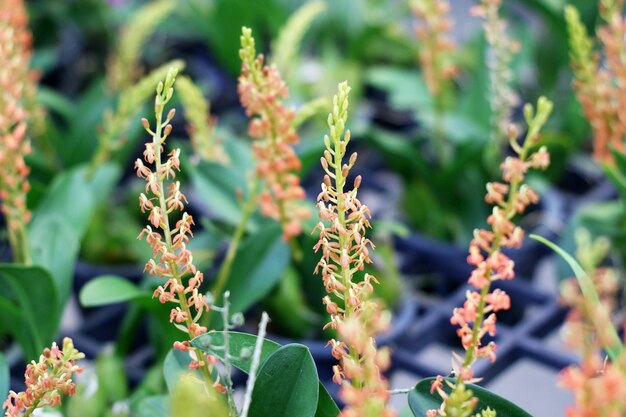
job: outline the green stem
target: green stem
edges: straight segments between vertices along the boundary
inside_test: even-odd
[[[232,239],[227,250],[225,258],[220,267],[215,284],[211,291],[214,300],[218,301],[227,285],[229,280],[233,262],[234,262],[238,248],[245,233],[247,225],[256,208],[259,190],[259,181],[256,176],[251,185],[247,201],[245,202],[241,219],[237,225]],[[211,308],[203,318],[204,322],[209,323],[212,311]]]
[[[15,220],[8,223],[11,224],[16,225],[16,229],[12,231],[9,227],[9,239],[14,255],[14,260],[18,263],[25,265],[32,265],[32,259],[28,242],[28,237],[25,225],[22,221],[13,219]]]

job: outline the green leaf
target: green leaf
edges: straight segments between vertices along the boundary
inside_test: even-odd
[[[252,352],[256,344],[257,336],[252,334],[237,332],[229,332],[229,342],[231,362],[237,368],[247,373],[249,372],[251,364],[251,355],[241,359],[243,351]],[[207,353],[214,355],[222,359],[224,358],[224,350],[213,350],[210,346],[223,346],[224,342],[224,331],[218,331],[200,335],[192,341],[192,345]],[[321,382],[319,384],[319,397],[315,417],[336,417],[340,411],[336,404]],[[281,345],[268,339],[264,339],[261,352],[260,363],[263,364],[268,357],[279,349]]]
[[[576,260],[571,255],[554,243],[538,235],[532,234],[529,237],[546,245],[554,251],[567,262],[574,272],[584,297],[592,301],[596,305],[600,303],[600,299],[596,291],[592,280]],[[612,361],[617,360],[624,348],[620,338],[614,326],[610,323],[604,323],[609,328],[598,329],[598,331],[603,333],[607,331],[612,341],[603,347]]]
[[[248,189],[245,178],[245,171],[234,165],[225,166],[221,164],[204,161],[196,165],[188,164],[187,167],[194,187],[202,201],[207,206],[211,213],[221,220],[233,225],[237,224],[242,215],[242,207],[237,198],[238,190],[244,191]]]
[[[171,349],[168,353],[163,364],[163,374],[169,392],[173,391],[181,375],[185,374],[194,373],[201,377],[200,373],[197,371],[193,371],[188,368],[191,361],[191,358],[188,353],[175,349]]]
[[[250,236],[239,248],[234,260],[226,290],[230,291],[231,312],[243,312],[267,295],[280,279],[290,262],[290,252],[288,246],[282,239],[282,231],[279,225],[273,221],[269,223],[256,234]]]
[[[315,417],[337,417],[340,411],[337,405],[328,392],[324,386],[320,381],[319,386],[319,394],[316,413],[315,412]]]
[[[97,146],[96,136],[102,122],[103,115],[107,109],[113,108],[115,102],[115,98],[105,93],[107,89],[105,79],[97,79],[83,90],[74,107],[80,110],[80,117],[73,117],[69,119],[70,125],[66,132],[59,140],[63,140],[55,145],[60,159],[64,167],[71,166],[75,166],[89,160]]]
[[[533,417],[528,413],[518,406],[507,400],[479,386],[472,384],[466,384],[466,387],[472,391],[474,395],[479,401],[475,412],[479,412],[489,407],[496,411],[498,417]],[[438,409],[441,405],[442,399],[437,392],[430,394],[431,384],[436,378],[432,377],[421,380],[409,394],[408,399],[409,405],[413,413],[417,417],[424,417],[429,409]],[[444,382],[444,391],[450,393],[451,389]]]
[[[50,186],[48,192],[39,205],[33,212],[33,219],[29,227],[29,240],[34,263],[48,269],[57,283],[59,302],[63,304],[69,295],[73,278],[73,269],[78,255],[79,243],[86,231],[88,223],[97,204],[108,197],[120,174],[119,168],[112,165],[102,165],[92,175],[88,175],[88,167],[82,166],[64,172],[57,176]]]
[[[1,351],[0,354],[0,398],[6,398],[8,394],[10,385],[10,372],[8,364],[5,357]]]
[[[125,400],[128,396],[128,384],[123,357],[117,355],[111,351],[106,351],[99,355],[95,362],[95,367],[98,383],[98,389],[108,403]]]
[[[319,388],[316,366],[310,353],[306,346],[297,344],[290,344],[282,347],[268,357],[259,370],[256,383],[253,392],[249,415],[261,417],[314,417],[317,407]]]
[[[52,89],[41,86],[38,89],[37,101],[40,103],[51,112],[55,112],[61,115],[66,120],[72,120],[76,111],[76,108],[72,102],[65,96]]]
[[[232,365],[247,373],[249,372],[251,365],[251,355],[246,355],[242,358],[242,352],[248,351],[248,353],[252,352],[255,347],[257,336],[252,334],[246,333],[229,331],[229,348]],[[223,360],[225,355],[223,350],[212,348],[215,346],[219,347],[224,345],[224,331],[216,331],[214,332],[206,333],[199,336],[192,340],[191,344],[206,353],[212,354]],[[261,352],[260,363],[262,363],[273,353],[279,349],[281,345],[268,339],[264,339]]]
[[[29,235],[29,244],[34,264],[44,267],[50,271],[55,283],[57,299],[60,304],[64,302],[70,294],[73,277],[74,268],[79,251],[80,237],[63,215],[52,212],[43,214],[36,214],[30,226]]]
[[[407,70],[389,66],[378,66],[366,70],[365,78],[368,83],[377,88],[385,91],[388,95],[388,99],[392,107],[402,110],[422,111],[431,109],[433,105],[431,95],[429,94],[425,83],[419,72],[412,70]]]
[[[82,289],[80,293],[79,298],[81,305],[85,307],[92,307],[128,301],[144,297],[150,298],[149,294],[143,291],[126,279],[118,276],[108,275],[104,275],[95,278],[88,282]]]
[[[51,185],[47,195],[33,215],[35,221],[38,215],[54,213],[62,215],[81,238],[85,232],[95,204],[107,198],[120,175],[120,168],[110,164],[101,166],[91,174],[89,166],[80,166],[64,172],[57,176]]]
[[[137,417],[170,417],[168,399],[168,397],[164,395],[154,396],[147,397],[141,400],[137,406],[136,413]]]
[[[424,155],[419,150],[417,146],[404,135],[376,128],[371,128],[366,138],[370,142],[380,151],[390,165],[394,170],[402,172],[406,176],[416,172],[422,175],[427,175],[431,168],[429,167]]]
[[[36,359],[43,348],[55,339],[58,327],[59,309],[54,281],[48,272],[42,268],[35,266],[27,266],[8,264],[0,264],[0,287],[4,289],[0,295],[0,309],[4,318],[0,322],[0,332],[7,332],[13,335],[22,346],[26,359]]]

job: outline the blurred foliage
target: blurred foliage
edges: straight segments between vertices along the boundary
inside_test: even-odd
[[[294,0],[179,0],[164,8],[131,45],[126,40],[140,11],[155,2],[135,0],[30,0],[28,4],[34,36],[34,67],[41,72],[40,102],[47,108],[46,130],[32,140],[37,151],[30,158],[32,190],[27,203],[37,217],[31,226],[39,261],[51,271],[60,303],[69,295],[72,264],[79,255],[92,263],[144,263],[149,257],[149,247],[135,239],[146,222],[137,207],[132,160],[142,153],[140,120],[164,64],[176,60],[195,84],[191,101],[178,98],[181,113],[185,102],[207,100],[200,112],[186,114],[205,123],[200,130],[224,146],[229,165],[201,160],[188,145],[182,113],[174,118],[173,135],[180,141],[183,171],[177,177],[189,199],[198,230],[190,246],[209,281],[242,214],[242,204],[248,192],[247,173],[255,167],[235,82],[240,71],[239,47],[241,26],[253,28],[258,48],[285,73],[291,92],[289,104],[301,111],[298,121],[301,143],[296,147],[303,164],[303,183],[311,199],[319,191],[321,140],[330,98],[338,82],[348,78],[353,89],[353,145],[358,152],[379,162],[376,168],[360,167],[365,189],[380,167],[400,179],[402,200],[394,221],[410,223],[410,229],[465,245],[474,228],[482,226],[489,209],[482,199],[486,182],[499,178],[498,163],[507,153],[499,154],[488,141],[491,113],[487,96],[489,80],[485,62],[488,52],[478,18],[469,17],[462,2],[453,2],[457,19],[458,62],[462,72],[454,83],[453,101],[437,115],[417,61],[420,46],[413,33],[414,23],[407,2],[399,0]],[[567,171],[586,164],[591,132],[572,90],[563,10],[566,3],[577,7],[590,33],[598,20],[596,0],[514,0],[504,2],[503,15],[510,23],[511,34],[522,46],[513,63],[516,90],[524,103],[544,94],[555,102],[556,109],[540,140],[552,154],[552,166],[537,182],[559,184]],[[235,311],[246,311],[259,302],[275,314],[272,330],[295,336],[319,337],[326,315],[319,299],[325,294],[319,279],[310,277],[320,256],[310,251],[316,240],[307,234],[297,239],[304,256],[297,262],[272,225],[257,214],[252,216],[235,263],[231,300]],[[167,320],[168,309],[150,299],[156,279],[147,279],[135,287],[137,294],[117,345],[122,352],[133,344],[134,330],[144,315],[149,317],[148,339],[158,356],[163,358],[178,335]],[[624,209],[622,202],[607,202],[578,211],[562,243],[565,248],[576,227],[587,227],[594,235],[608,234],[619,248],[626,246]],[[381,276],[381,294],[390,306],[404,293],[389,235],[379,244],[376,276]],[[132,397],[131,407],[166,414],[168,407],[178,408],[179,403],[166,404],[161,370],[154,370]],[[108,388],[108,398],[89,398],[86,385],[79,388],[74,415],[102,414],[104,405],[126,395],[126,380]],[[110,58],[122,54],[115,70],[123,72],[123,91],[110,86]],[[625,162],[607,174],[625,196]],[[32,334],[14,335],[32,355],[40,343]],[[443,136],[447,157],[439,160],[432,144],[434,135]],[[97,160],[98,138],[115,145]],[[57,244],[60,253],[43,250],[40,243],[49,239]],[[105,164],[90,178],[88,164],[95,160]],[[615,254],[613,262],[624,263],[623,254]],[[297,9],[305,13],[290,21]],[[303,228],[311,231],[316,218]],[[521,120],[521,107],[513,115]],[[112,369],[120,365],[110,357]]]

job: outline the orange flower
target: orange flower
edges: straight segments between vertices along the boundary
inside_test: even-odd
[[[305,193],[300,184],[300,179],[296,173],[301,169],[301,163],[293,148],[298,142],[298,136],[292,126],[294,111],[284,106],[283,102],[288,96],[288,89],[276,67],[264,65],[264,55],[256,55],[254,40],[249,29],[244,27],[242,31],[240,56],[242,60],[242,67],[238,88],[241,103],[246,109],[246,113],[251,119],[249,125],[249,134],[256,140],[252,146],[257,159],[256,175],[266,183],[259,197],[262,215],[278,220],[282,226],[284,239],[288,240],[301,234],[301,223],[311,215],[306,208],[298,206],[298,202],[305,198]]]
[[[25,375],[25,382],[27,390],[18,394],[11,390],[2,408],[6,410],[5,417],[16,417],[29,416],[37,408],[42,408],[47,406],[54,407],[61,403],[60,393],[72,396],[75,392],[75,385],[71,379],[74,373],[82,373],[82,368],[76,365],[76,361],[84,358],[84,354],[75,349],[71,338],[64,338],[62,351],[54,342],[51,347],[44,350],[37,363],[33,361],[27,367]]]
[[[389,316],[378,302],[372,299],[374,288],[372,284],[378,282],[375,277],[365,274],[359,283],[354,275],[364,269],[364,265],[371,262],[369,251],[374,245],[365,235],[369,225],[370,211],[356,196],[362,177],[356,177],[353,190],[344,190],[349,172],[358,157],[354,153],[347,164],[342,163],[351,132],[344,132],[347,115],[349,86],[343,82],[339,87],[338,95],[334,97],[334,108],[328,119],[331,135],[324,138],[326,149],[321,164],[326,173],[318,199],[318,205],[320,221],[313,232],[319,232],[319,240],[314,248],[316,252],[321,250],[322,255],[315,272],[321,272],[325,288],[329,295],[322,299],[330,316],[330,322],[324,327],[338,330],[339,340],[331,339],[327,345],[332,347],[332,356],[341,362],[333,367],[333,382],[341,384],[340,395],[346,405],[340,417],[383,416],[396,416],[387,406],[389,398],[388,384],[381,372],[389,367],[388,349],[377,349],[375,336],[386,330],[389,324]]]
[[[31,215],[26,206],[26,195],[30,188],[28,180],[29,169],[24,159],[31,151],[30,142],[26,135],[26,125],[29,119],[28,105],[34,94],[36,77],[29,67],[31,56],[31,35],[28,29],[28,18],[23,0],[5,0],[0,12],[0,84],[0,199],[2,199],[2,213],[6,216],[10,240],[15,258],[18,262],[30,263],[25,226],[30,221]]]

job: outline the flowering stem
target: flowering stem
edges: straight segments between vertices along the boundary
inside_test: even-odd
[[[503,291],[498,289],[490,293],[492,283],[497,280],[514,278],[514,262],[505,254],[501,253],[502,248],[517,248],[521,246],[524,234],[523,230],[512,221],[516,215],[522,213],[530,204],[537,203],[539,198],[535,191],[523,184],[528,168],[543,169],[549,165],[549,155],[544,146],[531,154],[530,149],[536,144],[539,131],[547,119],[554,105],[542,96],[537,103],[537,112],[530,103],[524,107],[524,114],[528,127],[528,131],[521,145],[517,143],[517,135],[514,127],[508,128],[510,146],[517,155],[513,157],[507,157],[501,165],[503,179],[506,183],[492,182],[488,183],[485,201],[494,205],[493,211],[487,220],[492,230],[476,230],[469,248],[468,263],[476,267],[467,281],[478,291],[467,291],[465,305],[461,308],[455,308],[450,323],[461,326],[456,332],[461,338],[465,353],[465,358],[453,361],[453,368],[458,374],[457,382],[446,382],[453,389],[449,395],[443,391],[443,377],[438,376],[431,386],[431,392],[437,391],[444,400],[439,410],[430,410],[429,415],[451,415],[468,416],[473,415],[478,399],[467,393],[466,383],[474,381],[471,367],[478,358],[488,358],[494,362],[496,345],[493,341],[483,347],[481,340],[488,333],[492,336],[496,334],[496,311],[510,309],[510,297]]]
[[[172,240],[172,234],[169,223],[168,208],[166,201],[165,194],[166,193],[162,177],[160,175],[157,181],[158,189],[158,196],[160,208],[162,213],[160,226],[163,231],[165,239],[165,245],[169,253],[174,253],[175,249]],[[155,167],[157,173],[161,172],[162,161],[161,160],[162,146],[165,140],[163,133],[163,129],[169,120],[164,123],[162,122],[163,112],[163,104],[160,102],[155,113],[156,121],[155,133],[153,136]],[[181,309],[186,315],[185,321],[188,329],[193,328],[193,315],[187,301],[187,297],[183,290],[177,290],[177,296]],[[199,348],[191,348],[194,352],[198,361],[205,364],[199,368],[207,384],[211,385],[213,382],[208,362],[202,360],[204,354]],[[178,270],[178,266],[174,260],[168,262],[172,272],[173,277],[178,283],[182,282],[182,277]]]
[[[375,336],[386,330],[388,325],[388,314],[377,301],[372,299],[377,278],[365,273],[362,280],[354,278],[371,260],[368,247],[374,246],[366,236],[371,214],[369,208],[358,200],[357,194],[362,178],[357,175],[352,189],[347,190],[346,184],[347,178],[358,157],[356,153],[352,154],[347,163],[342,162],[350,139],[350,131],[346,129],[348,114],[348,101],[349,87],[345,81],[339,85],[337,94],[333,99],[333,109],[328,118],[330,134],[324,136],[325,152],[320,161],[326,174],[321,187],[322,191],[317,198],[320,221],[313,231],[319,230],[319,240],[313,249],[322,251],[322,256],[316,267],[316,274],[320,269],[327,295],[323,300],[331,320],[323,327],[337,330],[340,339],[331,339],[328,344],[332,349],[332,356],[340,362],[333,366],[333,382],[342,385],[340,392],[345,405],[342,415],[374,416],[391,415],[387,407],[389,397],[388,384],[381,372],[389,366],[389,354],[387,350],[376,348]]]
[[[481,337],[480,332],[485,315],[486,299],[490,291],[492,281],[491,277],[492,273],[492,267],[488,266],[485,273],[485,277],[489,280],[481,289],[479,301],[477,308],[477,317],[472,332],[472,338],[470,346],[466,351],[464,361],[462,367],[469,367],[475,361],[475,349],[478,345]],[[504,208],[504,214],[509,220],[514,217],[516,212],[513,208],[514,201],[517,197],[521,181],[518,179],[513,179],[507,201]],[[531,140],[537,133],[531,126],[523,142],[523,146],[520,150],[519,157],[522,161],[526,161],[529,148],[533,141]],[[501,229],[497,229],[495,234],[492,246],[488,253],[489,256],[501,250],[501,242],[503,237]]]

